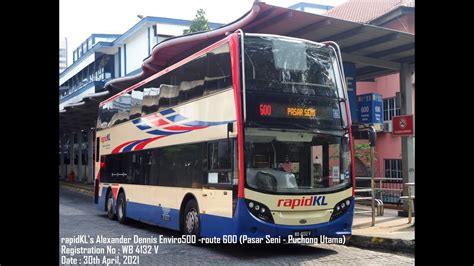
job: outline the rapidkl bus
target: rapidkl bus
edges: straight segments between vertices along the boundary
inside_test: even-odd
[[[352,141],[347,96],[339,49],[335,43],[317,43],[306,40],[274,35],[245,34],[240,30],[226,36],[221,40],[178,62],[100,103],[96,137],[95,203],[99,209],[107,212],[110,219],[117,219],[121,224],[131,219],[180,231],[185,235],[201,237],[221,237],[228,235],[255,237],[325,236],[334,237],[351,234],[354,203],[353,182],[354,178]]]

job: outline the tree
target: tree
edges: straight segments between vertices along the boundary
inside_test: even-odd
[[[207,19],[205,17],[205,11],[202,9],[197,10],[197,11],[195,19],[193,20],[190,26],[190,29],[185,29],[183,32],[183,34],[187,34],[189,33],[202,31],[206,31],[210,30],[210,28],[208,24],[209,23]]]

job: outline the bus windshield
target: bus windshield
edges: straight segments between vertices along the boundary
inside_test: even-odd
[[[333,49],[323,45],[307,41],[280,36],[256,35],[245,35],[244,42],[245,79],[245,92],[246,126],[296,129],[301,127],[313,129],[330,130],[342,130],[347,127],[347,119],[345,102],[341,99],[345,98],[342,87],[337,58]]]
[[[244,41],[246,86],[246,90],[300,94],[311,96],[343,97],[342,89],[340,85],[340,80],[336,78],[337,62],[333,49],[319,44],[296,39],[287,38],[279,36],[245,36]]]
[[[348,136],[343,134],[319,134],[299,132],[271,131],[247,127],[245,147],[246,179],[247,186],[258,191],[274,193],[289,194],[314,193],[327,192],[348,188],[351,184],[351,160]]]

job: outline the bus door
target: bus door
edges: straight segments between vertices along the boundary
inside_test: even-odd
[[[202,191],[202,208],[206,214],[224,216],[232,217],[232,188],[234,172],[233,171],[233,140],[225,139],[208,143],[207,149],[208,159],[208,170],[206,174]]]

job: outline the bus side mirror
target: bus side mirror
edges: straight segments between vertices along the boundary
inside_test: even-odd
[[[377,137],[375,129],[372,127],[371,126],[368,132],[369,143],[371,147],[375,147],[376,143],[376,139]]]

